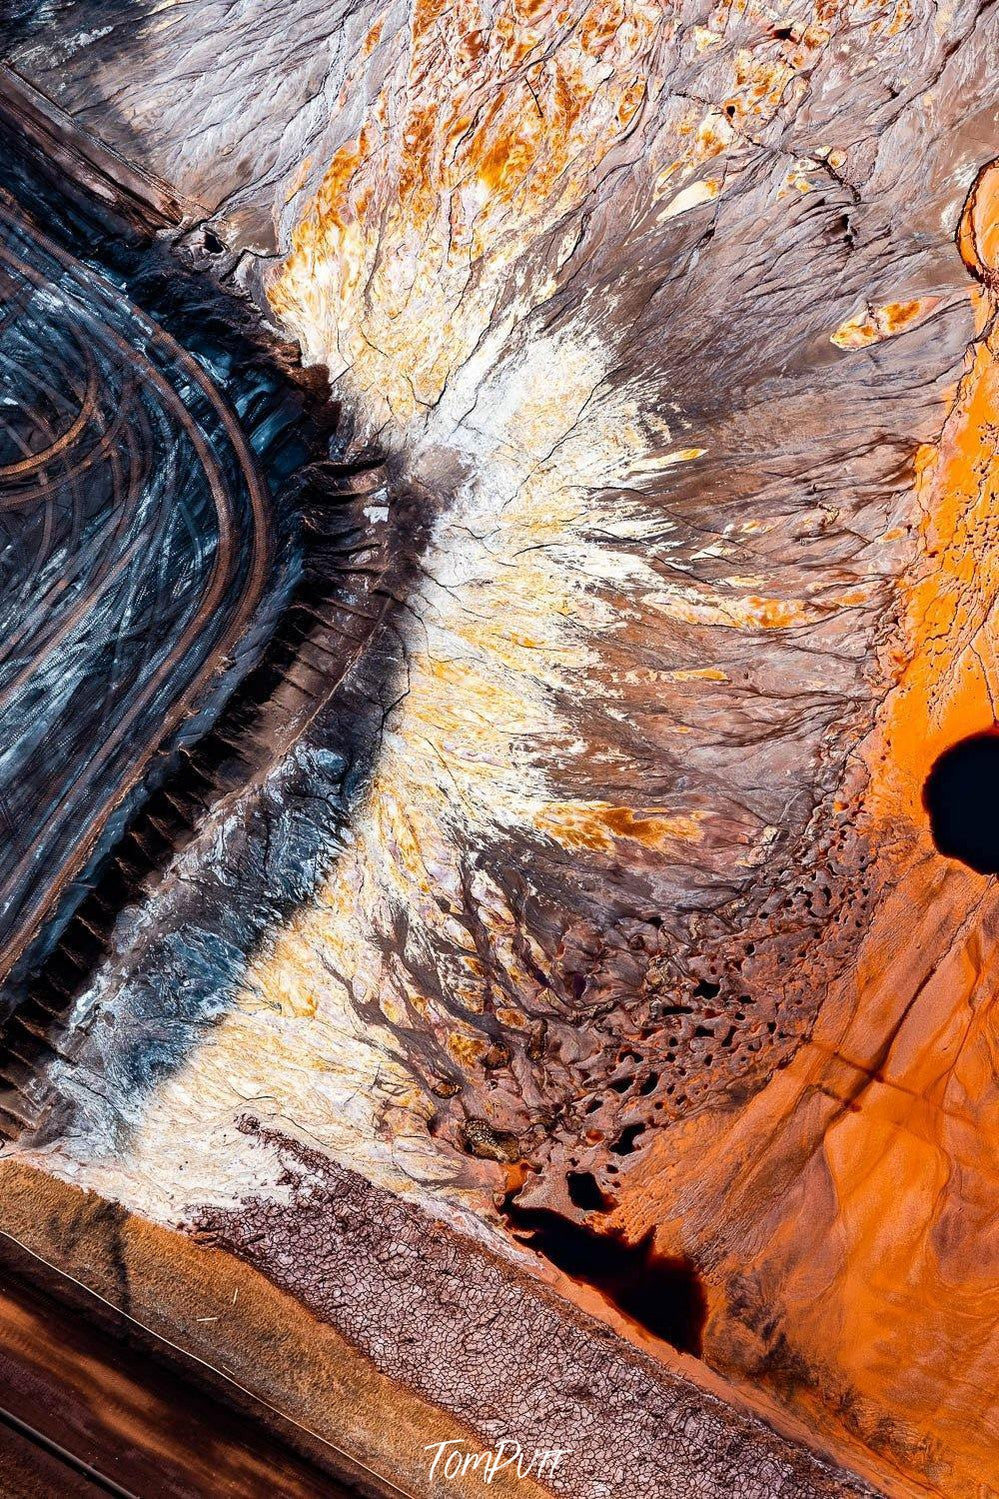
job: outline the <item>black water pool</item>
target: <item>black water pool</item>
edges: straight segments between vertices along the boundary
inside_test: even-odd
[[[999,730],[994,729],[965,738],[943,753],[935,763],[925,783],[924,800],[935,844],[941,853],[964,863],[981,874],[991,875],[999,873]]]
[[[602,1234],[546,1209],[524,1209],[508,1199],[506,1206],[508,1221],[525,1235],[527,1243],[575,1280],[596,1288],[628,1316],[680,1351],[700,1356],[708,1308],[704,1284],[691,1260],[661,1256],[654,1251],[652,1232],[636,1244],[628,1244],[614,1234]]]

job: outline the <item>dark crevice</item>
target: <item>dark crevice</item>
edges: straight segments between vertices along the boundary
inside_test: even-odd
[[[567,1173],[567,1191],[572,1204],[586,1212],[600,1212],[607,1211],[613,1205],[603,1192],[593,1174],[587,1170]]]
[[[645,1130],[646,1126],[642,1124],[635,1124],[627,1127],[623,1130],[611,1147],[612,1152],[620,1156],[631,1154],[635,1149],[638,1138]]]
[[[505,1205],[506,1220],[516,1236],[574,1280],[598,1290],[626,1316],[679,1351],[700,1357],[708,1308],[704,1283],[691,1259],[659,1255],[654,1248],[654,1230],[634,1245],[613,1234],[601,1234],[547,1209],[523,1208],[508,1196]]]

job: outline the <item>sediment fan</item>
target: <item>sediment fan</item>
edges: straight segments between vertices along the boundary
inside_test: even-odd
[[[231,8],[76,3],[3,21],[4,273],[0,642],[0,786],[11,836],[0,866],[7,948],[0,1229],[138,1323],[327,1478],[366,1492],[475,1493],[488,1455],[509,1440],[528,1464],[495,1475],[510,1493],[589,1496],[927,1494],[967,1499],[995,1488],[992,1112],[995,652],[996,16],[975,3],[699,7],[475,0],[339,10],[306,0],[280,22],[257,0]]]

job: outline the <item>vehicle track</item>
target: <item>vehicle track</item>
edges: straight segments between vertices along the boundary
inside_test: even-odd
[[[159,754],[189,741],[207,726],[213,699],[268,584],[274,549],[267,482],[238,422],[198,362],[111,282],[53,245],[6,196],[0,196],[0,985],[20,970],[62,900],[73,904],[71,887],[123,828]]]

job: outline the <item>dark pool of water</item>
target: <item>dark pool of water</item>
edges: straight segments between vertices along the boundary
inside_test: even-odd
[[[981,874],[999,874],[999,732],[992,730],[965,738],[943,753],[935,763],[925,783],[924,800],[935,844],[941,853],[964,863]]]
[[[652,1233],[633,1245],[613,1235],[598,1233],[549,1210],[521,1208],[507,1199],[507,1218],[523,1240],[577,1281],[596,1288],[629,1317],[680,1351],[700,1356],[708,1305],[703,1282],[691,1260],[661,1256],[655,1252]]]

